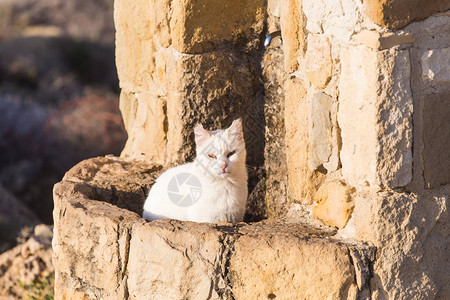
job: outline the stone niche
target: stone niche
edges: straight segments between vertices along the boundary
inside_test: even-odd
[[[371,265],[375,255],[374,248],[364,244],[346,242],[336,237],[336,230],[325,230],[303,224],[268,220],[256,223],[225,223],[212,224],[162,220],[150,222],[140,217],[146,191],[162,170],[162,166],[111,156],[86,160],[73,167],[54,188],[55,204],[54,216],[55,224],[53,244],[56,275],[56,299],[276,299],[355,299],[368,293]]]

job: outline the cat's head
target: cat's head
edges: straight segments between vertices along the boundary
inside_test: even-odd
[[[201,124],[197,124],[194,129],[197,156],[194,162],[208,175],[215,177],[224,178],[242,170],[245,166],[246,153],[241,120],[237,118],[228,129],[212,131],[205,130]]]

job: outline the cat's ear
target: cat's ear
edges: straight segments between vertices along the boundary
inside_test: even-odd
[[[242,120],[240,118],[235,120],[234,120],[231,125],[227,130],[230,134],[238,137],[243,140]]]
[[[207,140],[211,137],[211,135],[208,131],[203,128],[202,124],[198,124],[194,127],[195,141],[196,145],[199,146],[200,146]]]

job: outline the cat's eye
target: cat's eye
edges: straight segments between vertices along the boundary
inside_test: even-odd
[[[235,151],[231,151],[233,152],[229,152],[227,155],[227,158],[231,157],[233,155],[237,152]]]
[[[213,154],[208,154],[209,157],[214,159],[218,158]]]

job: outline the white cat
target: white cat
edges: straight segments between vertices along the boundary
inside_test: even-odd
[[[200,124],[196,125],[194,129],[197,156],[194,161],[165,171],[156,181],[152,187],[144,205],[143,217],[150,220],[154,220],[168,218],[188,221],[203,222],[217,222],[221,221],[238,222],[243,220],[248,193],[247,182],[248,177],[245,164],[246,158],[246,153],[241,120],[237,118],[228,129],[209,132]]]

